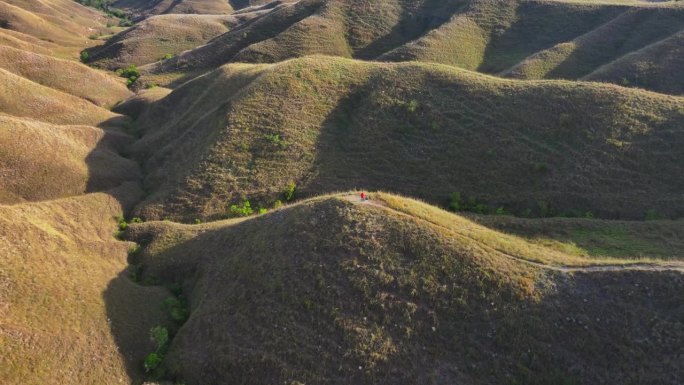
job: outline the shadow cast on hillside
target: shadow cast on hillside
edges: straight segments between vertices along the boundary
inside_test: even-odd
[[[364,303],[361,289],[350,283],[351,276],[339,277],[340,261],[359,253],[353,247],[342,250],[313,247],[320,234],[300,228],[289,230],[292,236],[272,236],[284,222],[297,208],[289,208],[224,228],[211,229],[180,242],[158,255],[147,255],[141,262],[150,264],[148,272],[169,283],[194,281],[195,270],[205,271],[201,284],[189,289],[190,296],[202,299],[193,303],[193,314],[180,333],[184,335],[178,344],[173,343],[170,353],[176,362],[183,361],[181,371],[189,385],[203,382],[257,384],[280,383],[293,377],[325,379],[337,383],[436,383],[501,383],[502,379],[527,385],[572,384],[615,382],[633,385],[651,383],[675,385],[684,372],[675,357],[683,353],[680,342],[684,335],[684,279],[680,273],[634,272],[606,272],[569,275],[550,273],[541,279],[541,298],[521,298],[502,281],[502,287],[472,287],[485,291],[464,296],[465,303],[423,301],[411,318],[412,338],[390,330],[398,315],[392,309]],[[342,350],[355,340],[347,338],[336,318],[327,318],[321,310],[333,306],[347,319],[375,323],[389,322],[386,326],[395,348],[386,360],[368,372],[355,370],[360,363]],[[154,323],[150,318],[133,323],[117,314],[122,306],[136,315],[142,307],[128,294],[130,284],[120,276],[108,291],[115,332],[121,348],[140,355],[144,350],[134,340],[145,337],[144,328]],[[309,263],[316,267],[313,273],[323,286],[341,288],[342,296],[329,298],[323,289],[314,289],[312,277],[285,274]],[[389,285],[385,294],[395,298],[411,298],[410,294]],[[470,277],[440,277],[444,284],[468,284]],[[271,251],[266,250],[258,238],[259,231],[269,235]],[[320,293],[308,306],[301,306],[302,294]],[[244,303],[221,310],[230,298],[241,298]],[[210,337],[214,335],[233,342],[225,346]],[[406,254],[401,260],[410,264],[418,256]],[[276,318],[281,314],[296,314],[296,319]],[[281,271],[279,263],[290,265]],[[455,254],[444,258],[461,258]],[[372,265],[380,261],[363,261]]]
[[[390,51],[422,36],[429,31],[438,28],[450,20],[451,17],[457,8],[464,6],[465,3],[456,5],[450,2],[445,6],[443,0],[429,0],[422,3],[416,12],[403,11],[399,22],[385,35],[377,39],[367,46],[357,51],[353,57],[363,60],[372,60]]]

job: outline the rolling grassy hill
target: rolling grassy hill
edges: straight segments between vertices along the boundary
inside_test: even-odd
[[[41,49],[48,49],[49,53],[66,58],[77,58],[80,50],[95,43],[89,36],[110,34],[113,30],[110,26],[116,25],[114,19],[92,9],[81,5],[72,0],[2,0],[0,4],[0,39],[11,42],[11,46],[17,48],[25,48],[25,44],[38,45],[39,53],[47,53]],[[35,44],[35,39],[39,39],[41,43]]]
[[[37,203],[28,203],[11,206],[0,205],[0,341],[0,374],[3,384],[19,385],[55,383],[102,384],[131,383],[142,379],[142,369],[138,364],[153,347],[148,337],[148,328],[170,321],[158,305],[169,293],[160,287],[141,287],[128,280],[125,273],[128,250],[132,244],[115,240],[112,234],[118,216],[137,199],[139,192],[133,183],[108,192]],[[120,352],[125,347],[126,356]]]
[[[270,3],[272,0],[117,0],[112,3],[115,7],[123,9],[130,13],[140,16],[148,16],[164,14],[209,14],[213,15],[222,14],[229,14],[238,9]]]
[[[47,384],[448,384],[573,385],[601,383],[679,385],[684,375],[680,357],[684,356],[684,221],[666,219],[684,216],[684,99],[681,94],[680,57],[684,7],[672,2],[492,0],[205,0],[116,0],[135,24],[127,30],[115,26],[119,20],[70,0],[0,0],[0,247],[0,384]],[[85,48],[87,64],[107,69],[143,64],[143,76],[127,90],[124,79],[76,62]],[[354,188],[391,191],[426,201],[379,192],[363,203]],[[452,214],[439,208],[448,208],[509,215]],[[151,337],[169,332],[170,344],[157,344]]]
[[[683,31],[624,56],[599,68],[587,75],[582,79],[597,81],[604,81],[654,90],[660,92],[679,95],[684,94],[684,76],[682,72],[684,57],[684,52],[681,48],[684,40],[684,31]]]
[[[211,39],[228,31],[234,26],[255,16],[254,12],[237,16],[229,15],[161,15],[148,18],[122,33],[118,34],[104,45],[90,49],[90,65],[111,69],[124,68],[131,64],[142,65],[156,62],[167,56],[172,56],[204,44]]]
[[[126,117],[114,113],[80,98],[34,82],[0,68],[0,81],[4,86],[0,91],[0,112],[20,117],[35,117],[45,122],[59,124],[103,126],[120,126],[127,121]]]
[[[676,34],[684,29],[684,9],[675,2],[657,3],[629,2],[606,3],[517,0],[485,0],[413,1],[391,0],[377,1],[305,0],[296,3],[279,5],[251,22],[243,23],[206,44],[181,54],[177,58],[149,66],[146,70],[151,74],[190,72],[190,78],[200,72],[230,62],[272,63],[295,57],[317,54],[385,61],[417,61],[447,64],[487,73],[527,79],[579,79],[614,61],[618,67],[621,59],[664,39],[676,39]],[[653,66],[651,76],[663,76],[675,83],[675,89],[682,84],[682,78],[670,75],[667,68]],[[646,81],[639,86],[661,91],[666,89]],[[611,76],[601,80],[616,81]]]
[[[73,95],[91,102],[99,106],[110,106],[133,95],[126,87],[122,80],[70,60],[65,60],[0,45],[0,68],[38,84]]]
[[[254,206],[270,207],[294,181],[299,198],[358,187],[403,193],[446,207],[455,191],[460,193],[463,201],[474,200],[521,215],[584,215],[589,211],[598,216],[642,219],[650,210],[669,218],[683,215],[681,171],[684,99],[609,85],[555,81],[524,81],[505,80],[451,67],[413,63],[382,64],[327,57],[312,57],[270,65],[230,64],[187,83],[151,105],[136,123],[144,136],[132,148],[133,154],[144,163],[148,196],[136,211],[148,219],[174,218],[181,220],[224,216],[229,205],[249,199]]]
[[[115,132],[109,132],[90,126],[60,126],[0,115],[0,167],[3,171],[0,175],[0,204],[9,204],[27,201],[43,200],[83,194],[87,192],[108,190],[128,181],[134,181],[140,178],[137,164],[116,154],[128,144],[131,138]]]
[[[190,304],[190,317],[173,339],[165,361],[170,377],[191,384],[237,383],[242,384],[287,383],[370,383],[379,384],[450,383],[579,384],[613,381],[628,384],[675,384],[684,373],[676,358],[681,351],[683,275],[675,272],[620,271],[560,273],[517,260],[563,254],[501,234],[495,235],[464,219],[411,200],[385,194],[373,197],[374,205],[354,203],[340,196],[314,199],[249,220],[234,220],[196,226],[158,222],[132,226],[129,237],[145,246],[133,259],[145,278],[182,286]],[[502,248],[516,253],[513,259]]]

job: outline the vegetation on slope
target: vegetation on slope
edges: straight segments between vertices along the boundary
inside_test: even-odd
[[[114,77],[90,68],[74,61],[64,60],[20,50],[0,45],[0,68],[44,86],[65,92],[89,101],[99,106],[111,106],[123,99],[130,97],[132,94],[121,81]]]
[[[0,1],[0,28],[26,35],[51,43],[52,52],[56,55],[72,58],[76,56],[81,49],[94,43],[87,38],[94,34],[108,34],[112,31],[109,25],[114,21],[101,13],[86,7],[72,0],[52,0],[46,1],[24,0]],[[19,36],[20,40],[27,40],[19,35],[14,34],[15,38]]]
[[[21,202],[51,199],[82,194],[87,192],[108,190],[117,186],[126,181],[136,180],[140,178],[137,164],[118,155],[113,151],[120,150],[131,141],[124,135],[88,126],[59,126],[0,115],[0,170],[0,204],[8,204]]]
[[[106,193],[98,193],[52,201],[0,207],[0,330],[0,377],[6,385],[34,385],[50,383],[79,384],[128,383],[142,378],[140,362],[151,347],[148,336],[149,327],[169,322],[159,305],[168,294],[167,290],[139,286],[130,281],[124,272],[130,243],[115,240],[112,234],[115,223],[114,217],[119,216],[138,199],[140,193],[132,183]]]
[[[31,81],[0,68],[0,82],[4,85],[0,90],[0,112],[20,117],[35,118],[48,123],[61,124],[101,126],[120,126],[126,122],[127,118],[97,106],[83,99]]]
[[[139,23],[109,40],[105,45],[88,50],[90,59],[89,64],[114,70],[118,68],[124,68],[132,63],[139,66],[167,59],[184,51],[202,45],[211,39],[228,31],[232,26],[249,19],[250,14],[238,17],[226,15],[163,15],[151,17]]]
[[[505,257],[487,237],[472,237],[455,226],[449,228],[389,209],[330,197],[308,201],[249,220],[228,221],[199,226],[186,226],[162,222],[131,226],[130,238],[146,245],[135,257],[143,275],[168,284],[180,284],[187,296],[192,314],[173,340],[165,362],[172,375],[188,384],[238,383],[243,384],[287,383],[374,384],[455,383],[574,384],[603,382],[676,384],[683,370],[674,357],[681,351],[683,279],[681,273],[617,272],[564,274],[551,272]],[[436,209],[414,206],[418,203],[384,194],[407,212]],[[450,217],[450,221],[466,221],[444,211],[437,216]],[[539,248],[519,240],[521,250]]]
[[[224,215],[229,205],[248,199],[256,206],[270,207],[281,195],[288,183],[295,182],[299,198],[357,187],[398,192],[446,206],[455,192],[496,208],[502,206],[511,213],[536,216],[583,215],[590,210],[594,216],[643,218],[650,209],[665,217],[683,216],[682,179],[679,167],[682,162],[682,99],[608,85],[548,81],[530,82],[503,80],[445,66],[418,64],[378,64],[315,56],[270,66],[229,65],[185,84],[151,106],[137,122],[145,136],[133,146],[135,155],[145,163],[147,190],[152,194],[138,208],[138,214],[149,219],[172,218],[190,220]]]
[[[650,45],[642,49],[626,55],[599,68],[587,75],[582,79],[596,81],[605,81],[632,87],[644,88],[670,94],[684,95],[684,53],[681,48],[684,44],[684,30],[667,38]]]
[[[200,71],[212,69],[229,62],[273,63],[291,58],[315,54],[386,61],[421,61],[453,65],[482,72],[522,78],[553,78],[578,79],[604,65],[673,35],[684,28],[684,8],[667,3],[649,4],[633,2],[618,4],[585,2],[477,0],[422,1],[388,0],[379,1],[306,0],[296,3],[276,6],[252,22],[243,23],[205,45],[183,53],[171,60],[149,66],[146,70],[151,74],[192,73],[186,80]],[[669,76],[666,68],[656,74]]]

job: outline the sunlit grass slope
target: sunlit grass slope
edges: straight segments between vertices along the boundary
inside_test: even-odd
[[[121,384],[134,383],[142,378],[141,360],[153,347],[148,337],[149,328],[167,322],[160,305],[168,292],[158,288],[145,288],[132,283],[123,273],[130,244],[116,240],[113,236],[117,217],[138,198],[139,190],[132,184],[108,192],[37,203],[30,203],[0,207],[0,356],[0,377],[6,385],[53,384]]]
[[[458,191],[463,201],[472,199],[522,215],[593,215],[642,219],[649,212],[666,217],[678,217],[684,213],[681,172],[684,99],[609,85],[555,81],[526,82],[500,79],[446,66],[413,63],[381,64],[326,57],[311,57],[270,65],[231,64],[188,82],[151,106],[136,122],[144,137],[134,145],[133,153],[144,162],[149,197],[138,208],[138,213],[149,218],[190,219],[222,216],[230,204],[249,199],[256,206],[270,207],[292,181],[300,197],[357,187],[397,192],[446,206]]]
[[[82,194],[86,192],[106,190],[117,186],[125,181],[138,180],[140,176],[137,164],[116,154],[115,151],[123,149],[131,140],[127,136],[89,126],[60,126],[0,115],[0,167],[3,171],[0,175],[0,204],[51,199]]]

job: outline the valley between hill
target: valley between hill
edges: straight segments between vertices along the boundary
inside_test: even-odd
[[[605,1],[455,0],[146,1],[0,0],[0,267],[0,383],[5,384],[493,384],[681,384],[684,378],[684,79],[680,70],[684,9],[678,2]]]

